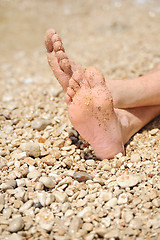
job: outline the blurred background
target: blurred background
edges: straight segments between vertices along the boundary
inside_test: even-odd
[[[91,65],[95,65],[102,69],[103,73],[112,79],[121,78],[130,78],[144,73],[154,66],[160,60],[160,0],[102,0],[98,1],[94,0],[22,0],[0,0],[0,51],[1,75],[4,81],[5,74],[10,71],[10,75],[18,80],[23,79],[23,76],[37,75],[40,78],[51,77],[45,55],[44,38],[45,33],[48,28],[55,28],[62,38],[67,52],[73,59],[86,66]]]

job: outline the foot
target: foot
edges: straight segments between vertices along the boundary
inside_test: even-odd
[[[66,100],[69,110],[69,115],[71,122],[75,128],[85,140],[91,144],[94,149],[96,155],[99,159],[112,158],[119,152],[124,152],[124,147],[122,139],[121,125],[119,120],[115,112],[113,107],[113,103],[111,95],[105,84],[105,80],[102,74],[94,67],[89,67],[85,72],[79,71],[75,72],[69,82],[69,86],[65,95]]]
[[[66,92],[69,82],[69,80],[72,76],[73,72],[77,71],[78,70],[82,71],[83,69],[81,65],[75,63],[70,59],[68,57],[65,52],[62,42],[59,36],[60,35],[57,35],[54,29],[49,29],[46,34],[45,43],[47,51],[47,56],[49,64],[55,76],[61,85],[64,91]]]

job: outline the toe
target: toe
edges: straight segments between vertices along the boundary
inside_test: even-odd
[[[63,59],[61,60],[60,60],[59,64],[61,69],[67,74],[71,77],[72,75],[72,71],[71,66],[69,60],[70,59]]]
[[[95,88],[93,87],[100,85],[105,85],[105,80],[103,75],[97,68],[93,67],[90,67],[86,69],[85,74],[85,78],[88,82],[91,88]]]
[[[62,42],[60,41],[56,41],[55,43],[54,41],[53,48],[55,52],[62,50],[64,53],[64,48]]]
[[[59,62],[64,59],[68,59],[68,58],[65,52],[61,50],[56,52],[56,56],[58,60],[58,62]]]
[[[71,97],[67,94],[69,93],[66,93],[65,96],[65,101],[68,106],[72,101]]]
[[[51,29],[47,30],[45,38],[45,43],[47,51],[48,52],[52,52],[53,51],[53,47],[52,38],[54,34],[55,36],[55,30],[54,29]]]
[[[78,85],[81,85],[83,80],[84,72],[82,71],[77,71],[73,73],[72,77],[75,82],[77,82]]]
[[[69,85],[73,90],[74,88],[75,93],[80,87],[79,83],[74,80],[72,77],[69,81]]]
[[[76,92],[70,87],[67,88],[67,93],[70,98],[72,99],[74,96]]]

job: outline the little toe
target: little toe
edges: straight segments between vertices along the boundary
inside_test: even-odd
[[[72,101],[71,97],[67,94],[69,93],[66,93],[65,96],[65,101],[68,106]]]
[[[88,67],[85,72],[85,78],[88,82],[91,88],[95,88],[93,87],[100,85],[105,85],[105,80],[103,75],[97,68],[93,67]]]
[[[45,43],[47,51],[48,52],[52,52],[53,51],[53,47],[52,38],[54,34],[55,36],[55,30],[54,29],[51,29],[47,30],[45,38]]]

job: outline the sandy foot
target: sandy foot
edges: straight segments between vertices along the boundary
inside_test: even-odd
[[[71,122],[75,128],[85,140],[91,144],[94,149],[96,155],[99,159],[112,158],[116,154],[120,152],[124,152],[124,148],[122,140],[121,125],[118,119],[113,107],[113,103],[111,95],[105,84],[105,80],[102,74],[97,69],[93,67],[89,67],[85,72],[75,72],[69,82],[69,86],[66,93],[65,98],[69,108],[69,115]]]

